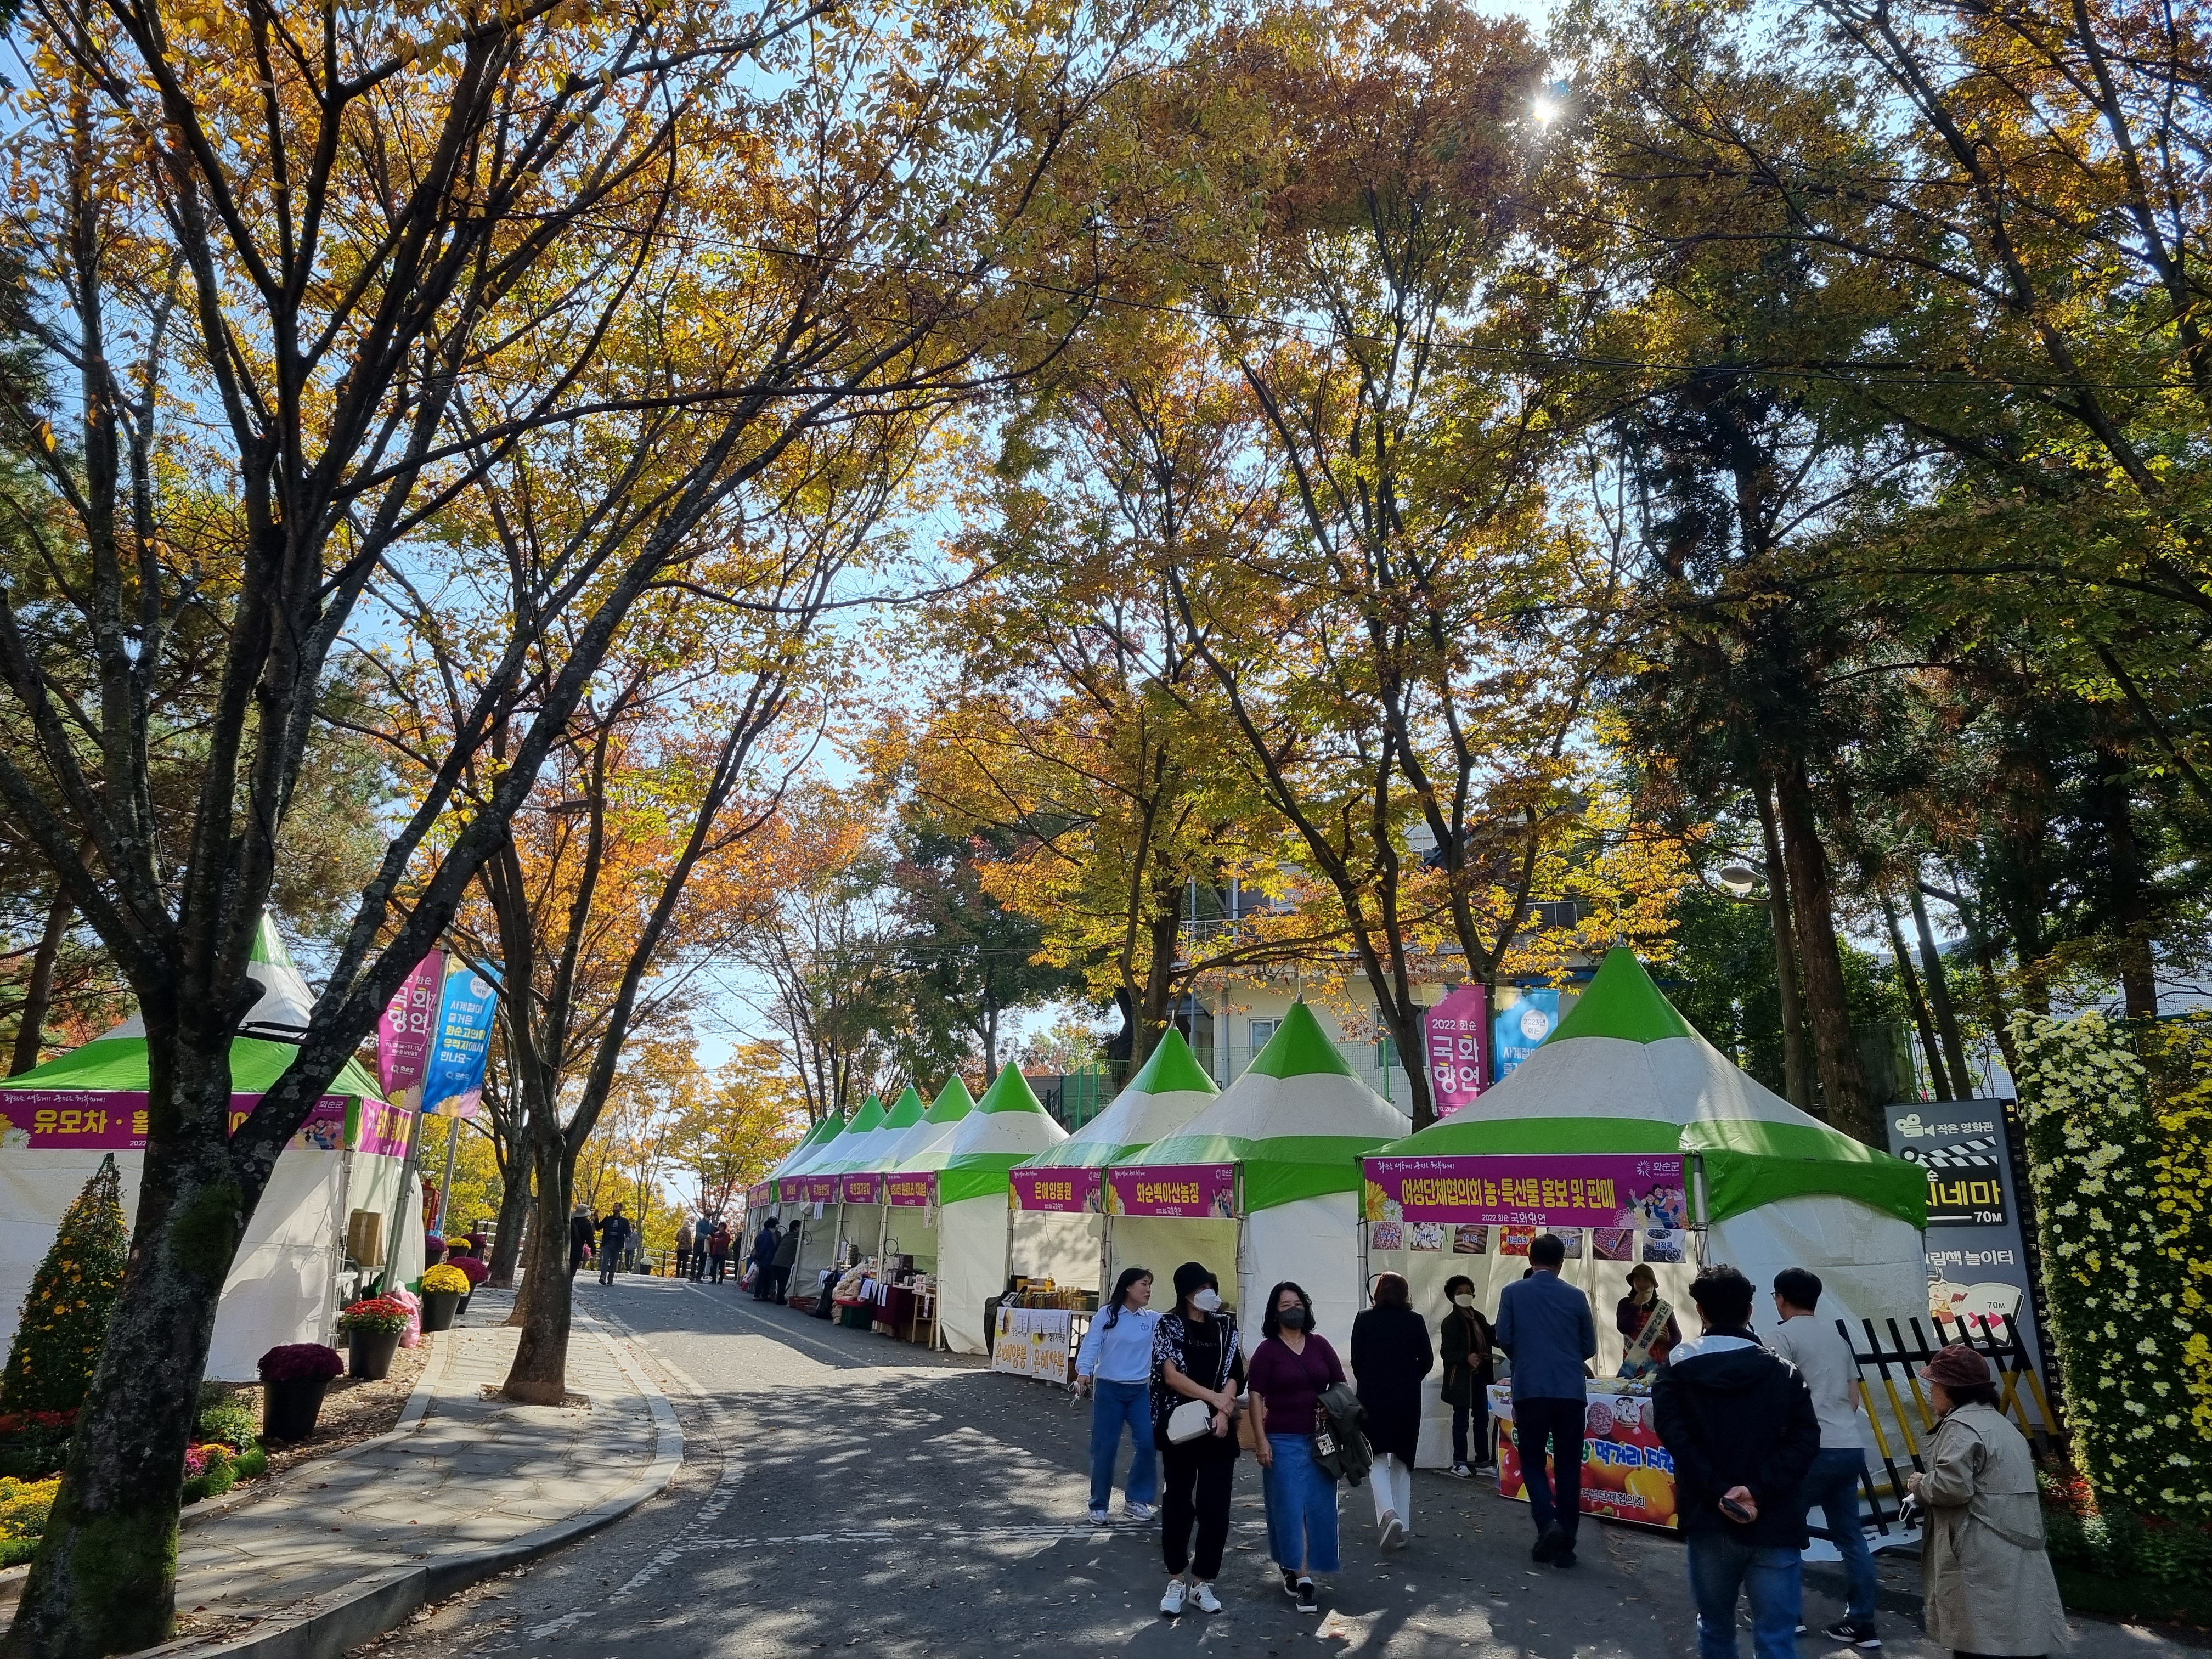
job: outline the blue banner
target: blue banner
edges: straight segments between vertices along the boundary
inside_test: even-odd
[[[1516,1001],[1500,1011],[1494,1021],[1492,1053],[1497,1079],[1501,1080],[1533,1053],[1535,1048],[1556,1028],[1559,1019],[1559,991],[1549,987],[1523,989]]]
[[[497,985],[458,961],[452,961],[441,991],[436,1029],[422,1088],[422,1111],[447,1117],[472,1117],[478,1109],[497,996]]]

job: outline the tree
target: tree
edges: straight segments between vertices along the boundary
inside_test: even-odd
[[[807,1130],[804,1101],[787,1057],[777,1043],[756,1042],[739,1045],[710,1081],[701,1077],[684,1091],[669,1124],[667,1156],[693,1180],[699,1212],[717,1216],[726,1212],[736,1199],[780,1163]]]

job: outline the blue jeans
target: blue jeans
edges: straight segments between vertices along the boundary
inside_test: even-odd
[[[1279,1566],[1312,1572],[1334,1572],[1340,1569],[1336,1486],[1334,1477],[1315,1461],[1311,1434],[1267,1435],[1273,1461],[1261,1473],[1271,1555]]]
[[[1747,1545],[1717,1532],[1701,1530],[1685,1534],[1689,1577],[1696,1607],[1699,1659],[1737,1659],[1735,1612],[1740,1588],[1749,1601],[1755,1659],[1795,1659],[1797,1649],[1796,1630],[1802,1611],[1802,1559],[1798,1551],[1784,1547]]]
[[[1135,1444],[1126,1490],[1127,1502],[1155,1504],[1158,1492],[1157,1455],[1150,1413],[1148,1382],[1120,1382],[1093,1379],[1094,1398],[1090,1447],[1091,1468],[1091,1508],[1103,1510],[1109,1505],[1122,1426],[1127,1424]]]
[[[1804,1483],[1802,1501],[1806,1509],[1820,1508],[1827,1536],[1842,1554],[1848,1585],[1847,1617],[1856,1624],[1874,1622],[1877,1581],[1872,1553],[1860,1525],[1859,1485],[1865,1468],[1864,1452],[1856,1449],[1823,1449],[1819,1452]]]

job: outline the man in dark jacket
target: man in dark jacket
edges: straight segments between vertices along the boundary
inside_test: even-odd
[[[1703,1334],[1675,1347],[1654,1386],[1654,1425],[1674,1463],[1679,1525],[1685,1540],[1698,1623],[1700,1659],[1735,1659],[1735,1610],[1740,1590],[1748,1597],[1756,1659],[1791,1659],[1802,1604],[1801,1553],[1808,1541],[1801,1488],[1820,1448],[1820,1428],[1808,1389],[1795,1367],[1761,1344],[1749,1328],[1754,1291],[1748,1279],[1735,1267],[1716,1263],[1700,1269],[1690,1290],[1703,1322]]]
[[[795,1218],[778,1244],[770,1270],[773,1279],[770,1294],[770,1300],[782,1302],[787,1293],[788,1284],[801,1246],[802,1228],[799,1220]]]
[[[1502,1291],[1495,1333],[1498,1344],[1511,1358],[1515,1443],[1538,1536],[1532,1557],[1564,1569],[1573,1566],[1578,1527],[1586,1399],[1584,1364],[1598,1349],[1594,1317],[1586,1294],[1559,1278],[1565,1247],[1559,1237],[1546,1232],[1529,1245],[1529,1273]],[[1545,1468],[1547,1447],[1552,1459],[1550,1475]]]
[[[771,1273],[781,1240],[780,1223],[772,1216],[764,1224],[757,1236],[749,1259],[754,1269],[753,1293],[756,1300],[768,1300],[771,1284]]]

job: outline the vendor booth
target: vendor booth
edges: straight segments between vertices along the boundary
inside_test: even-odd
[[[1011,1273],[1103,1293],[1113,1285],[1108,1232],[1113,1224],[1105,1202],[1106,1166],[1139,1159],[1146,1147],[1182,1129],[1215,1100],[1219,1092],[1199,1065],[1181,1033],[1170,1026],[1133,1079],[1104,1111],[1051,1149],[1016,1167],[1010,1176],[1018,1212],[1012,1224]],[[1083,1249],[1092,1258],[1079,1273],[1068,1263]]]
[[[988,1352],[987,1305],[1006,1290],[1012,1211],[1009,1172],[1012,1168],[1066,1139],[1066,1133],[1045,1111],[1017,1066],[1006,1066],[955,1128],[935,1176],[939,1328],[944,1344],[956,1353]],[[1079,1229],[1069,1232],[1074,1245],[1067,1266],[1085,1272]]]
[[[1577,1005],[1513,1074],[1449,1117],[1364,1159],[1364,1227],[1367,1272],[1397,1271],[1408,1279],[1415,1308],[1432,1322],[1444,1309],[1443,1283],[1456,1273],[1473,1279],[1479,1305],[1494,1319],[1501,1290],[1525,1272],[1529,1243],[1540,1231],[1557,1232],[1569,1247],[1563,1276],[1589,1295],[1600,1340],[1589,1418],[1619,1428],[1592,1436],[1585,1507],[1636,1518],[1641,1505],[1663,1522],[1672,1516],[1671,1479],[1661,1483],[1649,1449],[1648,1385],[1615,1382],[1627,1340],[1616,1319],[1632,1266],[1650,1265],[1686,1336],[1698,1328],[1687,1285],[1702,1262],[1728,1261],[1741,1268],[1759,1291],[1758,1323],[1772,1323],[1766,1288],[1784,1267],[1808,1267],[1822,1279],[1821,1319],[1907,1316],[1925,1306],[1923,1172],[1824,1125],[1764,1088],[1713,1048],[1670,1006],[1630,950],[1612,950]],[[1422,1462],[1448,1462],[1449,1413],[1431,1376],[1419,1450]]]
[[[1180,1261],[1196,1259],[1215,1270],[1256,1343],[1259,1302],[1273,1283],[1287,1279],[1300,1282],[1313,1300],[1317,1329],[1340,1346],[1348,1340],[1352,1318],[1365,1301],[1359,1259],[1359,1158],[1407,1133],[1408,1118],[1355,1077],[1307,1005],[1298,1001],[1245,1073],[1178,1131],[1107,1167],[1105,1198],[1112,1218],[1109,1272],[1141,1263],[1164,1282]]]
[[[844,1138],[845,1152],[835,1161],[839,1183],[838,1236],[848,1250],[848,1261],[869,1261],[879,1257],[883,1250],[887,1209],[884,1200],[884,1171],[896,1146],[908,1130],[923,1117],[925,1109],[919,1093],[909,1085],[889,1108],[883,1109],[880,1121],[872,1128],[861,1128],[859,1120]]]
[[[423,1268],[422,1232],[414,1202],[404,1201],[407,1115],[381,1101],[373,1079],[349,1060],[277,1161],[234,1258],[219,1304],[206,1374],[212,1380],[252,1381],[260,1354],[282,1343],[331,1341],[350,1214],[401,1215],[398,1239],[379,1242],[398,1253],[397,1276],[413,1279]],[[0,1351],[11,1340],[23,1298],[66,1210],[106,1156],[113,1155],[120,1175],[125,1223],[134,1223],[144,1156],[148,1057],[143,1022],[135,1016],[100,1038],[0,1084]],[[261,994],[247,1012],[231,1045],[234,1127],[292,1063],[313,998],[265,916],[252,953]]]
[[[888,1113],[879,1097],[871,1093],[835,1139],[828,1141],[795,1177],[801,1209],[802,1241],[789,1280],[789,1294],[804,1297],[817,1295],[824,1275],[838,1264],[843,1222],[841,1208],[843,1172],[849,1158],[882,1125]],[[788,1188],[793,1182],[789,1177],[781,1185]]]

